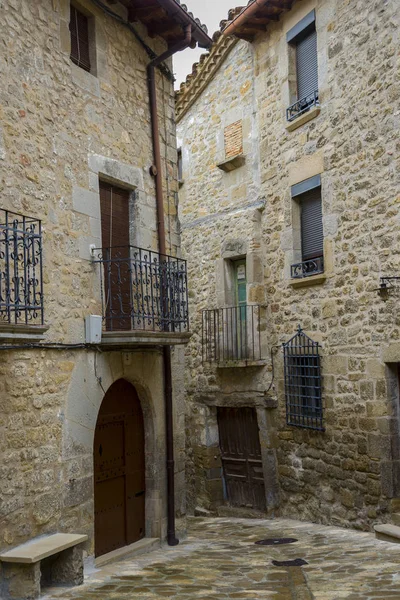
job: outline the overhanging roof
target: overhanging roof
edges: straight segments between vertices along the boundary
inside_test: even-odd
[[[250,0],[247,6],[237,13],[231,21],[225,24],[223,31],[224,36],[234,35],[239,38],[249,41],[253,41],[256,35],[261,31],[265,31],[268,26],[271,22],[278,21],[282,13],[288,10],[292,7],[294,0]]]
[[[119,0],[119,2],[128,8],[128,18],[130,22],[140,21],[146,26],[150,37],[160,36],[171,46],[183,39],[185,35],[184,29],[188,25],[192,26],[192,40],[197,43],[199,47],[208,48],[212,45],[212,41],[208,34],[206,25],[204,25],[189,12],[184,4],[181,4],[180,0]],[[110,5],[118,0],[109,0]]]

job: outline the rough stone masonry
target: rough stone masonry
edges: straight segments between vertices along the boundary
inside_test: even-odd
[[[100,270],[91,263],[90,246],[101,247],[99,178],[129,190],[132,219],[132,244],[158,250],[154,182],[148,170],[153,162],[146,67],[150,59],[129,30],[119,24],[88,0],[78,3],[96,29],[91,53],[95,58],[90,74],[70,61],[69,0],[2,0],[1,5],[0,34],[0,207],[41,219],[43,228],[43,265],[46,342],[84,343],[84,317],[101,314]],[[144,412],[146,445],[146,536],[164,537],[166,529],[165,432],[162,357],[158,347],[133,353],[107,351],[97,355],[83,350],[27,350],[0,351],[0,549],[4,551],[39,535],[56,531],[88,533],[89,537],[85,550],[93,554],[93,439],[97,416],[106,389],[122,376],[135,385]],[[177,255],[179,242],[176,206],[177,177],[173,85],[157,72],[168,252]],[[183,413],[181,350],[175,350],[176,455],[178,516],[185,513],[184,474],[184,432],[179,415]],[[139,32],[157,54],[167,48],[162,38],[150,39],[141,23],[136,24]],[[126,8],[115,4],[111,9],[126,18]]]
[[[177,97],[178,141],[182,148],[184,184],[179,192],[184,251],[189,263],[193,335],[187,354],[186,378],[189,499],[192,510],[196,505],[215,510],[224,501],[217,420],[217,406],[255,406],[260,432],[267,507],[270,513],[368,530],[375,521],[386,521],[399,506],[400,484],[398,366],[400,362],[399,290],[393,290],[385,304],[377,292],[381,275],[400,276],[400,108],[399,59],[400,4],[395,0],[363,2],[356,0],[299,0],[251,42],[228,40],[217,35],[215,50],[198,64]],[[201,311],[229,305],[232,301],[228,262],[238,258],[247,258],[247,303],[262,305],[261,332],[265,366],[223,369],[202,362]],[[321,344],[325,432],[286,426],[282,344],[295,334],[298,323],[313,340]],[[293,62],[285,34],[315,8],[318,51],[319,106],[312,119],[288,125],[286,119],[293,83]],[[319,174],[321,179],[325,270],[323,276],[292,280],[289,267],[298,260],[298,211],[291,197],[291,186]],[[224,162],[224,130],[242,120],[244,164],[228,172],[217,167]],[[274,356],[274,379],[272,387],[271,349]]]

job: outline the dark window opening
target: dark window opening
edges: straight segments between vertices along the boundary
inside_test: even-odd
[[[286,409],[286,421],[288,425],[324,431],[323,420],[321,363],[319,352],[319,344],[308,337],[299,326],[297,334],[283,345],[284,357],[284,374]]]
[[[322,215],[321,186],[301,194],[296,198],[300,205],[301,233],[301,263],[294,264],[291,268],[291,274],[292,278],[296,278],[303,277],[324,272],[323,253],[323,247],[324,243]]]
[[[180,147],[177,152],[177,158],[178,178],[178,182],[181,186],[183,183],[183,167],[182,150]]]
[[[84,14],[78,10],[75,6],[71,5],[70,8],[70,23],[71,45],[71,53],[70,58],[76,65],[89,72],[91,71],[89,40],[89,18]]]
[[[288,42],[295,47],[296,64],[297,94],[297,99],[295,103],[287,109],[287,118],[290,122],[319,103],[318,84],[318,66],[317,43],[317,34],[315,26],[315,13],[313,10],[307,17],[294,28],[288,35]]]

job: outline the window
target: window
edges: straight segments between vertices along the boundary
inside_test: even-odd
[[[183,165],[182,150],[180,147],[177,151],[177,158],[178,178],[178,182],[179,186],[182,186],[184,182],[183,177]]]
[[[318,89],[318,68],[317,45],[317,35],[315,25],[315,11],[312,11],[291,30],[287,33],[287,41],[294,47],[295,55],[296,90],[293,90],[297,98],[296,102],[287,109],[287,119],[290,121],[298,117],[313,106],[317,105],[319,100]]]
[[[18,325],[43,325],[44,321],[43,308],[42,249],[42,242],[41,221],[36,219],[0,209],[0,323]]]
[[[298,278],[322,273],[324,269],[323,260],[323,243],[324,245],[322,214],[321,187],[320,176],[318,175],[292,187],[292,197],[296,200],[300,213],[300,233],[301,255],[301,262],[291,266],[291,274],[292,278]]]
[[[283,344],[284,358],[284,375],[286,410],[286,420],[288,425],[323,431],[322,386],[321,368],[319,350],[319,344],[307,337],[299,325],[298,332],[287,343]]]
[[[89,18],[75,7],[71,3],[70,8],[70,23],[71,45],[71,53],[70,58],[76,65],[89,72],[91,71],[89,29]]]

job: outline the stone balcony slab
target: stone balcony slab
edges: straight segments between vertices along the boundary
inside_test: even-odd
[[[102,347],[120,347],[127,348],[137,346],[166,346],[188,344],[192,334],[189,332],[177,332],[149,331],[133,330],[131,331],[115,331],[111,332],[107,331],[102,333],[101,344]]]

